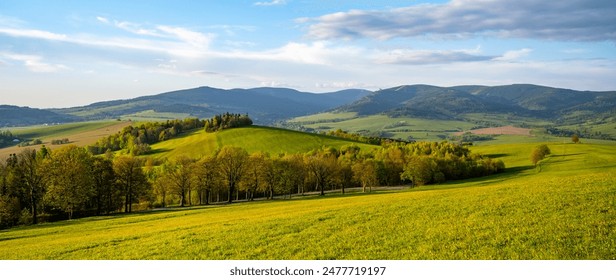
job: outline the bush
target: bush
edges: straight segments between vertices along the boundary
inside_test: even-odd
[[[32,223],[32,215],[28,209],[26,208],[24,208],[21,212],[20,216],[19,217],[19,224],[24,225],[31,225]]]

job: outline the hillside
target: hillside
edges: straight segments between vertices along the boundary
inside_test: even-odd
[[[79,118],[69,115],[57,112],[46,110],[26,107],[22,107],[6,105],[0,105],[0,128],[4,127],[23,126],[47,123],[49,124],[71,122],[78,120]]]
[[[472,149],[504,160],[509,169],[505,174],[395,192],[379,191],[375,194],[330,195],[324,198],[280,200],[197,207],[89,218],[0,231],[0,259],[306,259],[429,259],[613,259],[616,255],[616,213],[614,209],[616,178],[612,176],[616,169],[616,145],[603,145],[548,143],[554,154],[541,163],[541,173],[530,165],[527,152],[536,144],[496,145]]]
[[[201,87],[164,93],[156,95],[139,97],[134,99],[109,101],[96,103],[87,106],[53,110],[56,112],[71,115],[85,119],[106,119],[124,117],[128,117],[146,112],[156,112],[160,118],[177,118],[178,115],[205,118],[217,114],[221,114],[226,112],[247,113],[258,123],[262,124],[284,119],[318,112],[331,109],[356,100],[370,93],[364,90],[349,90],[331,93],[315,94],[284,88],[269,88],[235,89],[226,90],[208,87]]]
[[[148,155],[158,158],[173,158],[180,155],[192,157],[196,157],[210,154],[225,145],[242,147],[251,153],[259,151],[269,153],[275,155],[282,153],[301,153],[320,148],[324,146],[339,148],[346,145],[357,145],[364,149],[370,149],[376,146],[355,142],[339,138],[276,128],[255,126],[238,128],[209,133],[200,130],[169,140],[152,145],[152,152]]]
[[[53,150],[68,145],[73,145],[83,146],[93,144],[101,138],[115,133],[121,130],[122,128],[131,124],[131,122],[105,121],[94,121],[90,122],[80,122],[56,125],[47,125],[16,128],[10,130],[18,137],[26,140],[41,139],[44,145]],[[18,153],[27,148],[40,149],[41,145],[34,145],[25,147],[13,146],[0,149],[0,160],[3,160],[11,154]],[[70,143],[59,145],[52,145],[51,141],[55,139],[63,139],[65,138],[69,139]]]
[[[402,86],[381,90],[348,105],[337,108],[338,112],[355,112],[361,115],[386,114],[390,116],[398,116],[453,120],[463,120],[465,114],[477,113],[490,114],[506,114],[518,117],[525,117],[536,118],[561,123],[583,122],[589,120],[602,121],[611,117],[616,111],[616,91],[604,92],[579,91],[524,84],[488,87],[484,86],[470,86],[440,87],[425,85],[416,85]]]

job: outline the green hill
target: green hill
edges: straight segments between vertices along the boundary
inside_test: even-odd
[[[195,131],[176,138],[152,145],[152,151],[150,155],[156,158],[171,158],[181,155],[186,155],[190,157],[196,157],[213,153],[216,149],[226,145],[242,147],[250,153],[260,151],[266,152],[271,154],[288,153],[301,153],[326,146],[339,148],[346,145],[354,144],[359,146],[363,149],[370,149],[376,146],[374,146],[343,139],[321,135],[276,128],[256,126],[237,128],[225,130],[213,133],[207,133],[202,130]]]
[[[321,198],[266,201],[219,206],[197,207],[83,219],[16,228],[0,231],[0,259],[549,259],[614,259],[616,255],[616,179],[616,145],[548,143],[553,154],[542,162],[542,171],[531,166],[527,156],[534,143],[473,147],[475,151],[488,153],[493,157],[503,159],[509,168],[507,172],[487,177],[395,192],[382,191],[372,194],[331,195]],[[255,133],[263,127],[246,130]]]

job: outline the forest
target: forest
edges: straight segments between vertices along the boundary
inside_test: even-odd
[[[249,201],[256,199],[284,199],[296,195],[304,195],[309,192],[322,195],[332,191],[345,194],[345,188],[356,187],[367,193],[375,186],[409,185],[414,186],[488,175],[503,171],[505,163],[472,153],[464,146],[446,142],[397,143],[393,142],[372,150],[361,150],[357,145],[349,145],[338,149],[325,147],[307,153],[271,155],[259,152],[250,154],[242,147],[224,146],[209,155],[198,158],[181,156],[174,159],[157,162],[151,158],[134,156],[128,150],[123,154],[107,153],[95,156],[90,147],[79,147],[72,145],[52,150],[44,146],[40,150],[26,149],[18,154],[13,154],[4,162],[0,163],[0,227],[4,228],[22,224],[35,224],[39,222],[124,212],[161,207],[178,207],[216,203],[231,203],[238,200]]]

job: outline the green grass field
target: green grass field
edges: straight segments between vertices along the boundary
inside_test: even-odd
[[[75,134],[94,130],[110,126],[119,122],[116,121],[112,121],[109,120],[105,121],[100,121],[82,122],[54,125],[45,125],[16,128],[11,128],[11,132],[16,136],[27,139],[46,138],[69,136]]]
[[[508,172],[492,176],[395,192],[383,191],[370,194],[332,195],[289,200],[264,201],[220,206],[199,207],[104,217],[96,217],[17,228],[0,231],[0,259],[616,259],[616,145],[549,143],[553,155],[541,162],[541,171],[530,166],[528,155],[536,143],[472,147],[474,151],[505,160]]]
[[[166,141],[152,145],[152,156],[156,158],[171,158],[181,155],[188,155],[196,157],[213,153],[216,149],[226,145],[244,147],[250,153],[260,151],[267,152],[273,155],[286,152],[293,153],[306,152],[326,146],[339,148],[346,145],[356,144],[363,149],[371,149],[375,146],[350,141],[343,139],[320,135],[267,127],[252,126],[250,127],[240,128],[225,130],[214,133],[207,133],[202,130],[200,130]]]

